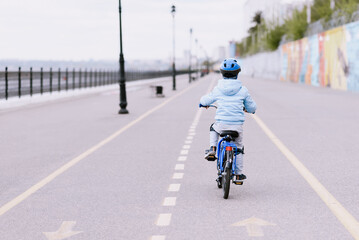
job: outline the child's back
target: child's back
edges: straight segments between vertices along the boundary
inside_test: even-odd
[[[256,104],[250,96],[246,87],[242,86],[242,82],[240,80],[232,78],[226,78],[218,81],[218,85],[215,87],[211,93],[202,97],[200,101],[201,105],[207,106],[217,101],[218,108],[216,112],[215,121],[227,124],[234,125],[239,124],[243,124],[245,119],[244,114],[244,107],[249,113],[254,113],[256,109]]]

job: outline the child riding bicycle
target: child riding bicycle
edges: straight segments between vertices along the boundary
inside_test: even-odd
[[[243,86],[241,81],[237,79],[239,73],[241,69],[236,60],[232,58],[228,58],[223,61],[220,68],[223,78],[219,80],[217,85],[211,92],[200,99],[200,106],[208,107],[212,103],[217,102],[218,107],[216,112],[215,121],[210,127],[210,148],[208,153],[206,154],[205,159],[215,159],[217,145],[220,133],[225,130],[230,130],[237,131],[239,135],[235,140],[235,143],[240,150],[238,153],[235,170],[236,181],[240,181],[246,179],[246,177],[243,173],[243,156],[244,152],[243,139],[243,124],[245,120],[244,112],[255,113],[256,109],[256,104],[250,95],[247,88]]]

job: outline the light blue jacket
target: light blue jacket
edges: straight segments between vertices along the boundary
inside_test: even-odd
[[[217,122],[221,122],[225,124],[235,125],[244,123],[245,119],[243,107],[250,113],[254,113],[256,110],[256,104],[248,92],[247,88],[243,86],[241,81],[237,79],[227,78],[218,81],[217,86],[208,94],[204,96],[200,99],[200,103],[205,106],[207,106],[216,102],[218,106],[216,113],[215,119]]]

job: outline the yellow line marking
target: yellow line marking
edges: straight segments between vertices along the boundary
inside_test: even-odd
[[[319,181],[301,162],[273,133],[264,123],[257,115],[251,115],[257,123],[269,138],[277,147],[282,153],[286,157],[312,188],[319,196],[322,200],[332,212],[350,233],[355,239],[359,240],[359,223],[335,198]]]
[[[201,83],[201,80],[191,86],[186,88],[180,92],[153,108],[148,111],[119,130],[89,149],[73,159],[37,183],[4,205],[0,207],[0,216],[1,216],[8,211],[23,201],[56,178],[57,177],[75,165],[82,160],[114,139],[122,133],[131,127],[144,119],[167,104],[188,91]]]

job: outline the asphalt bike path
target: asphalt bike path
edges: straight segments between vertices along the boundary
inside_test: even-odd
[[[336,215],[342,215],[337,219],[347,220],[351,218],[350,222],[343,223],[347,229],[351,228],[355,233],[351,235],[359,239],[359,226],[358,222],[359,214],[359,206],[358,202],[359,196],[359,179],[357,170],[359,166],[357,154],[357,147],[359,127],[357,123],[359,116],[359,94],[329,89],[312,87],[301,84],[274,82],[257,79],[257,81],[248,81],[248,87],[257,82],[255,91],[264,108],[261,114],[262,118],[279,139],[281,139],[294,154],[311,172],[335,198],[337,202],[332,199],[326,203]],[[336,212],[338,205],[342,205],[351,215],[343,215],[345,211]]]
[[[156,106],[165,99],[153,97],[154,95],[148,84],[133,85],[129,88],[128,101],[131,114],[119,117],[118,112],[118,90],[113,90],[91,95],[87,97],[64,99],[49,103],[43,103],[16,108],[10,110],[0,111],[1,134],[0,141],[1,150],[0,167],[2,171],[0,185],[1,192],[0,197],[0,204],[3,204],[49,174],[49,171],[53,171],[75,157],[88,149],[137,117]],[[172,95],[170,77],[163,85],[168,98]],[[179,79],[187,78],[182,75]],[[179,84],[184,81],[179,80]]]
[[[208,139],[208,128],[213,119],[213,114],[208,120],[208,124],[200,124],[196,127],[207,125],[200,131],[196,131],[196,137],[202,140],[196,147],[194,139],[191,147],[186,168],[180,190],[184,192],[181,205],[180,197],[177,201],[177,207],[173,209],[172,220],[173,228],[156,237],[159,238],[168,235],[168,239],[201,239],[238,238],[243,239],[258,236],[263,236],[267,239],[352,239],[353,235],[349,234],[347,229],[333,214],[318,196],[283,154],[273,144],[253,120],[249,117],[245,126],[246,157],[247,175],[249,179],[244,186],[232,187],[231,193],[233,198],[241,200],[222,204],[221,191],[217,195],[219,202],[214,200],[212,190],[216,188],[214,180],[215,172],[215,167],[213,163],[211,177],[203,179],[200,173],[203,168],[202,162],[195,165],[196,160],[203,158],[203,150],[207,145],[203,145],[203,139]],[[288,131],[287,127],[292,131],[292,125],[290,120],[277,131],[284,134]],[[259,91],[267,91],[266,87],[257,87],[258,91],[253,94],[254,98],[263,94]],[[261,101],[260,96],[258,101],[259,107],[262,102],[270,102],[273,97],[270,93],[267,98]],[[277,85],[283,91],[289,90],[287,85]],[[192,151],[197,152],[193,158],[194,162],[190,162]],[[263,118],[272,117],[271,113],[263,114]],[[210,189],[206,189],[209,181],[213,181]],[[297,94],[307,90],[299,88]],[[189,127],[189,137],[194,129]],[[313,89],[312,95],[316,94],[317,89]],[[352,176],[352,181],[356,180],[356,176]],[[261,81],[253,81],[261,85]],[[287,100],[280,99],[284,104]],[[354,227],[358,226],[355,219]],[[352,205],[346,206],[350,210]],[[264,232],[264,227],[269,229]],[[254,82],[252,87],[256,89]],[[260,116],[260,110],[256,113]],[[348,191],[347,196],[352,195]],[[205,174],[210,172],[204,170]],[[202,113],[201,118],[205,118]],[[201,135],[205,131],[205,136]],[[181,217],[176,218],[176,214]],[[246,188],[249,184],[250,188]]]
[[[173,92],[170,80],[163,84],[165,91],[166,98],[154,98],[153,94],[149,88],[142,91],[130,91],[128,95],[128,108],[131,114],[121,116],[117,115],[118,91],[109,92],[95,95],[91,97],[72,100],[67,100],[26,108],[21,108],[15,111],[3,114],[1,119],[3,124],[1,143],[2,149],[1,165],[2,172],[1,201],[2,205],[19,195],[69,161],[84,152],[116,131],[137,119],[147,111],[152,109],[187,87],[187,76],[177,78],[178,90]],[[41,224],[34,222],[31,215],[27,220],[22,208],[17,213],[15,208],[8,211],[14,211],[10,214],[1,212],[6,216],[10,216],[12,220],[1,218],[6,228],[2,228],[5,237],[12,232],[16,235],[7,239],[35,239],[32,235],[25,237],[26,229],[32,233],[32,222],[38,228],[42,228]],[[129,136],[130,141],[125,140],[116,147],[122,149],[132,145],[136,146],[135,141],[141,138],[144,132],[137,132],[135,136]],[[32,203],[24,201],[22,206],[27,207],[29,212],[34,212]],[[141,154],[138,150],[147,145],[141,145],[130,155]],[[49,225],[49,219],[43,217],[45,227]],[[47,203],[61,202],[57,195],[54,200]],[[122,152],[116,154],[116,161],[122,163],[118,159]],[[44,238],[40,230],[38,239]],[[47,211],[46,203],[41,209]],[[24,226],[20,227],[19,222],[23,222]],[[24,231],[18,231],[19,227]],[[126,184],[122,185],[127,189]]]
[[[216,175],[215,163],[207,162],[203,159],[203,149],[207,148],[209,127],[214,118],[214,109],[202,110],[200,121],[196,128],[196,134],[190,149],[181,186],[181,194],[177,201],[177,206],[173,208],[172,229],[164,231],[162,236],[166,236],[171,239],[249,239],[262,236],[266,239],[351,239],[353,238],[298,172],[275,146],[259,127],[257,123],[247,113],[247,120],[245,124],[245,172],[248,178],[242,186],[231,185],[230,198],[223,202],[222,190],[217,188],[215,181]],[[263,88],[261,80],[244,79],[244,84],[249,86],[253,96],[258,105],[257,115],[263,119],[274,118],[268,108],[263,114],[261,106],[270,108],[270,104],[264,104],[270,102],[273,97],[270,93],[264,98],[264,92],[268,90],[265,83]],[[282,128],[277,129],[279,133],[284,134],[288,131],[287,127],[292,130],[290,120],[285,126],[282,122]],[[283,92],[288,85],[277,85]],[[298,90],[292,89],[292,91],[307,91],[302,89]],[[272,105],[273,109],[278,105]],[[284,105],[286,100],[282,100]]]
[[[208,148],[209,127],[214,118],[214,109],[197,109],[199,100],[220,75],[211,75],[189,85],[185,78],[178,81],[178,91],[165,91],[166,98],[151,98],[147,89],[129,92],[128,97],[130,115],[118,116],[113,103],[117,96],[115,92],[109,92],[91,97],[45,105],[28,109],[26,122],[31,122],[31,130],[19,120],[18,126],[6,131],[19,129],[26,132],[2,141],[12,162],[2,160],[1,164],[8,167],[3,174],[0,199],[2,205],[30,187],[64,164],[103,140],[122,127],[130,127],[51,181],[20,203],[0,216],[0,234],[7,239],[107,239],[248,239],[257,236],[266,239],[353,239],[351,235],[252,118],[248,114],[245,126],[245,173],[248,178],[243,186],[231,185],[229,200],[222,199],[222,190],[217,188],[215,163],[204,161],[204,149]],[[330,180],[320,177],[331,175],[330,171],[317,176],[318,172],[292,142],[302,141],[301,128],[293,130],[294,118],[284,119],[279,126],[275,124],[280,117],[271,114],[279,109],[277,101],[285,106],[287,99],[278,99],[266,93],[268,89],[280,91],[293,91],[287,95],[301,94],[309,89],[297,88],[287,84],[270,83],[255,79],[243,79],[258,104],[258,115],[278,137],[314,174],[329,190]],[[0,115],[0,121],[8,122],[20,118],[17,112]],[[57,137],[56,143],[48,134],[55,124],[57,131],[53,130]],[[355,205],[341,203],[355,216]],[[337,199],[345,199],[356,193],[345,192],[344,197],[339,197],[330,189]],[[36,138],[26,140],[31,131],[37,132]],[[35,139],[41,139],[41,148],[31,142]],[[34,120],[43,119],[40,123],[33,124]],[[287,135],[288,131],[295,131],[295,135]],[[322,163],[321,169],[330,169]],[[44,117],[50,111],[52,117]],[[170,89],[171,82],[164,86]],[[32,149],[27,149],[26,144],[30,144]],[[22,147],[23,153],[14,142]],[[170,99],[176,94],[180,94],[176,98]]]

